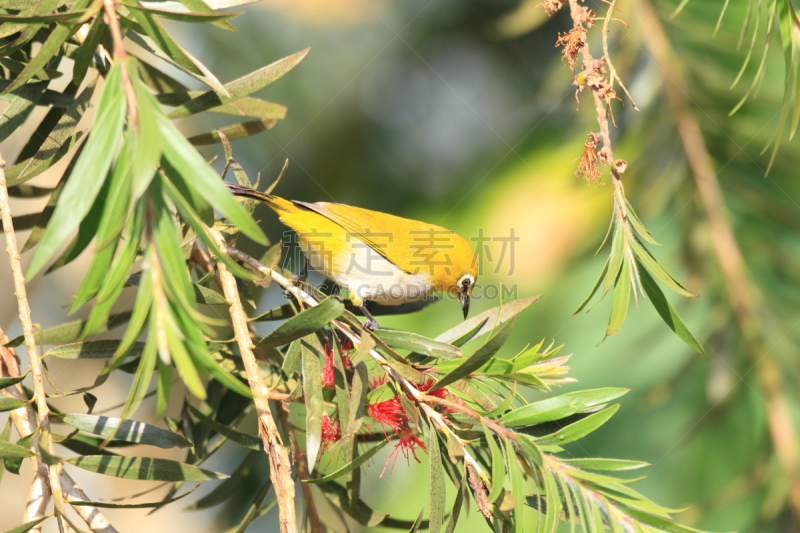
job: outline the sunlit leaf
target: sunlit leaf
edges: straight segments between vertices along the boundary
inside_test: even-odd
[[[90,455],[66,459],[67,462],[85,470],[120,478],[156,481],[202,481],[228,478],[227,475],[200,468],[196,466],[171,460],[146,457],[129,457],[115,456]]]

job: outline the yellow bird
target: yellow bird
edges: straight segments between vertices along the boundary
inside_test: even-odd
[[[336,203],[291,201],[232,183],[225,183],[235,195],[259,200],[275,211],[282,222],[291,228],[298,236],[299,246],[306,256],[305,269],[299,279],[306,279],[309,264],[348,291],[351,302],[360,309],[368,319],[366,326],[372,329],[378,328],[378,323],[365,306],[365,301],[372,301],[382,305],[396,305],[421,299],[435,292],[449,292],[459,297],[465,320],[468,315],[470,299],[477,276],[477,260],[469,243],[455,232],[432,224]]]

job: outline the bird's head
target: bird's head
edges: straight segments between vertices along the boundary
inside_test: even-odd
[[[478,271],[477,260],[471,246],[466,240],[455,234],[452,248],[446,252],[450,264],[441,269],[441,289],[457,296],[461,304],[465,320],[468,316],[471,296],[477,280]]]

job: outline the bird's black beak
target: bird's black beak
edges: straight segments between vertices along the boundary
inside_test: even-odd
[[[459,295],[460,300],[465,320],[467,319],[469,313],[470,303],[470,297],[469,293],[464,289]]]

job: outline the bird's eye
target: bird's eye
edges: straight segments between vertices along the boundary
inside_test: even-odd
[[[465,279],[462,281],[462,285],[465,287],[468,287],[470,285],[470,281],[469,279]]]

